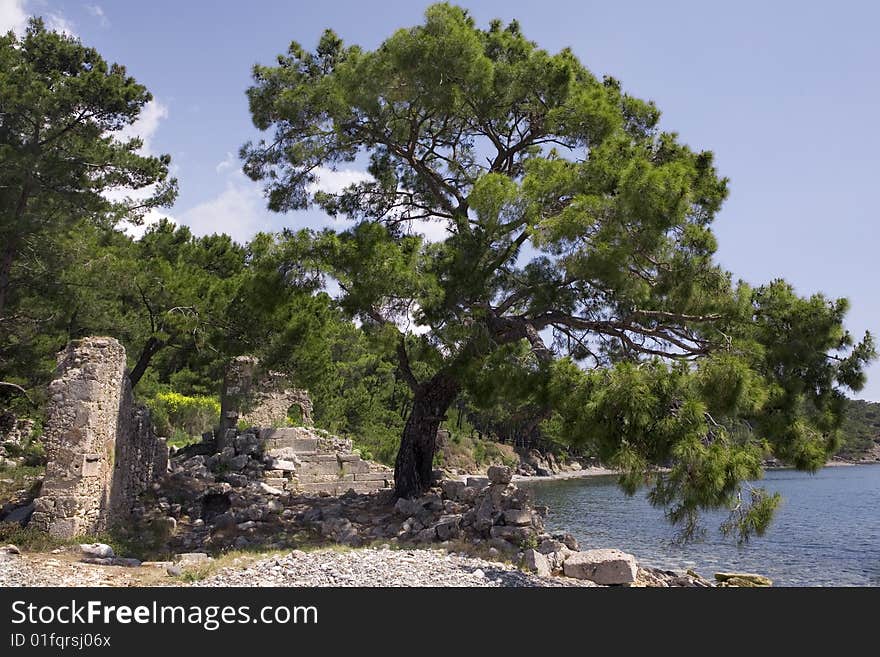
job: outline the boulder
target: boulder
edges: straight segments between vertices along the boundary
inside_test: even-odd
[[[472,476],[466,477],[466,486],[469,488],[481,489],[488,485],[490,481],[488,477]]]
[[[729,586],[752,587],[768,587],[772,586],[772,580],[764,576],[752,573],[719,572],[715,574],[715,579],[723,585]]]
[[[490,537],[505,540],[516,545],[520,545],[534,536],[533,530],[529,527],[507,526],[495,525],[490,530]]]
[[[279,470],[283,472],[294,472],[298,470],[298,465],[293,459],[289,460],[279,459],[273,459],[271,466],[274,469]]]
[[[500,513],[496,509],[490,497],[486,496],[480,502],[476,509],[473,526],[478,531],[484,531],[490,529],[500,517]]]
[[[221,513],[214,519],[213,526],[214,531],[219,532],[224,532],[233,530],[236,526],[235,516],[229,512]]]
[[[199,552],[193,552],[189,553],[182,553],[175,555],[175,560],[182,566],[200,564],[208,562],[211,559],[207,553]]]
[[[406,517],[413,516],[421,510],[421,506],[417,501],[404,498],[399,498],[395,504],[394,509],[399,514]]]
[[[553,539],[547,539],[542,541],[538,548],[538,551],[545,555],[565,549],[567,549],[566,545],[560,541]]]
[[[512,479],[513,472],[511,468],[507,466],[489,466],[487,473],[489,481],[494,484],[509,484]]]
[[[456,538],[460,535],[462,519],[460,515],[452,515],[450,516],[442,516],[439,521],[435,526],[436,534],[440,541],[444,541]]]
[[[527,549],[523,556],[523,567],[530,572],[532,572],[542,577],[547,577],[551,575],[551,566],[546,556],[534,549]]]
[[[565,560],[570,556],[577,553],[563,546],[560,550],[552,552],[545,555],[552,571],[563,571]]]
[[[113,549],[108,545],[100,543],[94,543],[90,544],[79,544],[80,552],[87,558],[95,558],[102,559],[111,558],[115,556]]]
[[[569,533],[554,533],[553,538],[564,543],[567,548],[574,551],[579,551],[579,546],[578,541]]]
[[[437,537],[437,533],[436,528],[432,527],[423,530],[418,533],[415,539],[418,542],[433,542]]]
[[[563,569],[565,575],[573,578],[590,580],[600,585],[610,585],[629,584],[635,582],[638,572],[638,565],[634,556],[615,549],[599,549],[571,554],[564,562]]]
[[[533,514],[529,510],[513,509],[509,509],[503,512],[503,520],[506,525],[519,526],[528,526],[532,524]]]
[[[227,466],[233,470],[242,470],[247,465],[249,458],[246,454],[240,454],[229,459]]]
[[[465,482],[457,480],[451,480],[447,479],[442,481],[440,484],[443,496],[447,499],[457,501],[461,498],[463,492],[466,487]]]

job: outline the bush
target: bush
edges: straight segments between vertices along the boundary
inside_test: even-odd
[[[220,416],[220,403],[215,397],[205,396],[188,396],[175,392],[160,392],[146,403],[151,411],[153,421],[157,431],[161,435],[173,438],[178,441],[184,436],[199,436],[219,424]]]

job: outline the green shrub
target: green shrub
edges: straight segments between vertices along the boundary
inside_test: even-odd
[[[203,433],[210,430],[220,422],[220,403],[215,397],[205,396],[188,396],[173,392],[158,392],[147,404],[150,408],[154,424],[158,433],[172,438],[178,441],[182,439],[181,433],[185,436],[199,436]]]

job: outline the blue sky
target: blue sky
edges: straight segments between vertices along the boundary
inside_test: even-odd
[[[852,300],[848,325],[855,334],[880,331],[880,243],[876,214],[880,169],[880,134],[873,125],[880,113],[880,3],[839,1],[822,3],[744,0],[736,3],[702,1],[628,2],[545,0],[541,2],[461,2],[483,26],[493,17],[519,19],[527,36],[552,52],[568,45],[596,75],[613,74],[634,95],[656,101],[663,113],[662,128],[676,131],[694,148],[714,150],[720,172],[731,178],[731,195],[715,224],[721,263],[738,277],[757,284],[780,276],[792,282],[802,295],[818,291]],[[258,186],[242,177],[235,155],[243,142],[254,136],[244,94],[254,62],[271,63],[294,39],[311,48],[324,28],[331,27],[347,42],[373,48],[395,28],[419,23],[427,2],[373,1],[302,2],[270,0],[167,1],[93,0],[0,0],[0,30],[20,26],[26,14],[42,14],[53,26],[70,31],[120,64],[153,92],[156,100],[138,127],[152,153],[171,153],[182,193],[168,215],[200,232],[226,231],[243,240],[255,231],[293,225],[327,223],[317,213],[277,216],[266,213]],[[870,369],[868,387],[856,396],[880,401],[880,364]],[[325,183],[341,184],[358,172],[342,173]]]

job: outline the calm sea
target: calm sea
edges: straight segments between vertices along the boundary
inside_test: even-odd
[[[642,564],[678,571],[690,567],[709,579],[716,571],[729,570],[756,572],[771,577],[777,586],[880,586],[880,465],[826,467],[814,475],[790,470],[770,470],[761,484],[769,490],[781,492],[783,501],[767,533],[744,546],[721,536],[717,529],[726,514],[707,514],[704,519],[708,533],[702,541],[680,546],[674,542],[675,531],[665,519],[662,510],[650,506],[642,492],[628,498],[616,485],[614,476],[551,481],[534,480],[522,483],[532,490],[537,504],[547,504],[551,510],[545,523],[550,531],[563,530],[571,532],[581,544],[581,549],[613,547],[635,554]]]

